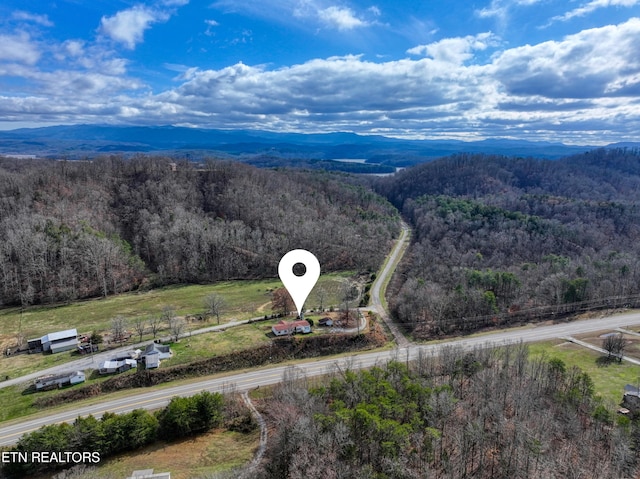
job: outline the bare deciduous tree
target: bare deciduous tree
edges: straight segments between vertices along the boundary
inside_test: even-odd
[[[211,315],[216,317],[218,326],[220,323],[220,317],[225,304],[224,298],[220,294],[212,293],[205,298],[204,302],[207,314]]]
[[[316,296],[319,304],[319,309],[321,312],[325,310],[324,309],[325,304],[324,304],[327,294],[327,290],[323,287],[319,287],[316,292]]]
[[[143,336],[147,331],[147,322],[144,317],[139,316],[134,319],[133,326],[134,329],[139,336],[139,342],[142,342],[142,338]]]
[[[186,323],[184,319],[179,317],[173,316],[169,322],[169,328],[170,332],[174,339],[174,343],[178,341],[186,326]]]
[[[112,318],[111,323],[111,329],[112,337],[113,341],[116,341],[122,344],[125,338],[124,338],[126,330],[126,318],[121,315],[117,315],[116,317]]]
[[[159,316],[151,315],[148,320],[149,324],[149,329],[152,334],[154,339],[156,339],[158,333],[162,327],[162,318]]]
[[[606,350],[608,354],[608,358],[616,358],[620,363],[623,357],[626,346],[626,341],[622,333],[618,333],[616,334],[609,334],[603,339],[603,343],[602,347]]]

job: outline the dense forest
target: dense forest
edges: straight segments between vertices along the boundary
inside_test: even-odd
[[[507,321],[511,318],[527,320],[524,312],[534,312],[542,316],[575,311],[582,307],[613,307],[623,305],[640,292],[640,151],[629,149],[602,149],[556,161],[477,155],[457,155],[405,170],[394,177],[381,181],[377,186],[402,212],[415,228],[414,242],[403,268],[391,306],[397,318],[407,324],[417,337],[425,337]]]
[[[295,170],[263,170],[233,162],[211,161],[200,167],[188,162],[172,163],[170,159],[141,156],[129,159],[112,156],[89,161],[41,161],[0,159],[0,305],[23,305],[72,300],[79,298],[112,294],[140,287],[179,283],[276,276],[279,258],[293,248],[305,248],[317,255],[324,271],[343,269],[371,270],[378,267],[398,229],[397,212],[386,200],[343,175]]]
[[[591,378],[577,369],[568,369],[560,359],[530,358],[526,346],[516,345],[500,349],[477,349],[471,352],[450,347],[437,357],[426,355],[414,363],[394,362],[365,371],[338,370],[325,382],[313,385],[292,373],[263,406],[274,428],[270,436],[262,471],[257,477],[265,479],[315,479],[508,478],[633,478],[639,461],[636,452],[640,438],[637,422],[610,413],[594,395]]]

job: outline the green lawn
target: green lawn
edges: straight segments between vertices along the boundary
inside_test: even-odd
[[[12,386],[4,388],[0,388],[0,403],[2,406],[0,409],[0,422],[6,421],[38,412],[43,410],[33,406],[34,400],[58,394],[60,390],[56,389],[45,391],[35,392],[26,388],[33,383]],[[85,370],[87,380],[81,385],[88,385],[98,383],[107,380],[114,375],[109,375],[101,376],[96,373],[95,374],[90,370]],[[136,369],[123,373],[124,374],[134,374]]]
[[[224,331],[198,335],[182,339],[177,343],[170,344],[175,355],[169,360],[162,361],[162,367],[187,363],[223,354],[242,349],[246,349],[269,342],[267,335],[274,321],[266,321],[230,328]]]
[[[588,374],[594,382],[596,392],[612,407],[617,407],[622,400],[624,385],[629,384],[637,384],[640,377],[640,367],[627,362],[604,365],[596,360],[603,356],[594,351],[569,343],[565,343],[560,340],[550,342],[536,343],[529,346],[531,355],[545,354],[549,358],[558,358],[564,361],[568,367],[576,366]]]
[[[173,286],[142,292],[122,294],[105,298],[74,302],[69,305],[38,307],[28,308],[21,316],[19,308],[8,308],[0,309],[0,335],[17,335],[22,322],[22,330],[28,338],[41,336],[49,332],[75,327],[81,332],[90,332],[94,330],[109,330],[111,318],[121,314],[129,319],[141,316],[159,315],[165,306],[172,306],[179,316],[204,312],[204,300],[207,295],[216,293],[224,297],[225,305],[221,320],[225,321],[245,319],[271,313],[271,291],[282,286],[281,281],[274,279],[265,280],[221,282],[209,285],[191,285]],[[323,288],[326,293],[325,305],[339,305],[340,287],[343,280],[353,273],[345,273],[323,274],[305,304],[309,308],[318,306],[318,289]]]
[[[221,282],[210,285],[173,286],[139,293],[128,293],[101,299],[81,301],[68,305],[30,308],[21,315],[18,308],[0,309],[0,347],[5,348],[14,344],[22,321],[22,330],[27,338],[39,337],[49,332],[67,329],[76,327],[81,334],[96,331],[108,331],[112,317],[123,315],[129,322],[129,331],[134,332],[130,321],[139,316],[159,315],[164,306],[171,305],[179,316],[202,313],[204,298],[213,292],[223,296],[225,303],[221,323],[263,316],[271,313],[271,291],[282,286],[280,280],[268,279],[266,280]],[[39,355],[0,356],[0,374],[16,377],[78,358],[66,352],[53,355]],[[339,305],[343,281],[354,273],[350,272],[323,274],[307,300],[306,307],[318,307],[320,287],[324,292],[324,306]],[[235,349],[240,349],[265,340],[249,327],[248,331],[205,334],[208,345],[222,334],[224,341],[214,354]],[[194,321],[187,325],[187,331],[213,325],[216,319],[205,322]],[[142,340],[148,340],[153,337],[147,333]],[[138,342],[138,336],[134,334],[132,341]],[[160,334],[167,335],[165,330]]]

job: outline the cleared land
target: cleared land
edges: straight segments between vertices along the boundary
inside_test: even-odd
[[[608,407],[613,408],[617,407],[622,399],[625,384],[637,384],[640,377],[640,367],[626,362],[619,363],[615,362],[607,363],[601,360],[603,355],[572,343],[568,343],[560,340],[529,344],[531,355],[545,354],[549,358],[558,358],[565,362],[568,368],[577,366],[591,377],[594,383],[596,393],[601,395]]]
[[[170,472],[172,479],[188,479],[202,475],[229,470],[243,465],[252,459],[253,453],[259,442],[259,432],[253,432],[249,434],[219,430],[214,431],[171,443],[159,442],[134,452],[118,455],[105,460],[95,467],[98,474],[106,479],[117,479],[129,476],[133,471],[153,468],[155,473]],[[49,478],[50,474],[36,478],[41,479]]]
[[[155,472],[171,472],[171,477],[178,479],[188,479],[202,474],[218,472],[241,466],[251,460],[253,453],[259,442],[259,432],[245,434],[227,431],[215,431],[173,443],[159,443],[144,449],[106,460],[99,468],[100,473],[111,474],[115,477],[125,477],[133,471],[153,467]]]
[[[271,291],[283,286],[279,280],[225,282],[208,285],[175,286],[138,293],[127,293],[102,299],[86,301],[55,307],[33,307],[21,314],[19,308],[7,308],[0,311],[0,346],[3,351],[14,345],[21,327],[25,338],[39,337],[49,332],[76,327],[80,333],[103,332],[109,331],[112,317],[123,315],[129,323],[129,331],[133,333],[130,342],[137,342],[139,338],[132,329],[132,320],[139,317],[159,316],[165,306],[172,306],[178,316],[201,314],[204,310],[204,300],[207,295],[215,293],[223,297],[225,304],[221,318],[221,323],[258,317],[271,314]],[[13,378],[67,362],[78,357],[67,352],[51,355],[20,355],[0,357],[0,380],[7,375]],[[339,305],[344,283],[353,272],[323,274],[305,304],[310,308],[319,306],[321,294],[324,307]],[[260,335],[250,326],[241,326],[240,332],[212,333],[202,336],[208,338],[209,345],[213,344],[221,333],[229,337],[220,347],[220,351],[244,348],[268,340]],[[192,321],[187,324],[187,331],[215,325],[217,321],[213,318],[208,321]],[[152,339],[152,335],[148,333],[143,336],[143,341]],[[160,335],[168,335],[166,328]]]

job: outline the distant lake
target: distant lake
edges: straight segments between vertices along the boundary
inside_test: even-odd
[[[332,159],[332,161],[335,161],[349,163],[354,163],[365,164],[367,160],[368,159]]]

